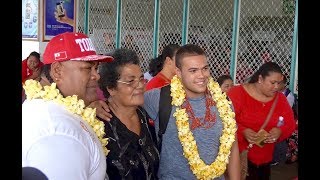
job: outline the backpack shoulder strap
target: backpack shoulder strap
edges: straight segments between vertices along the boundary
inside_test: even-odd
[[[159,110],[159,130],[158,134],[159,140],[158,142],[159,146],[159,150],[161,150],[162,140],[162,135],[165,133],[170,116],[172,107],[171,103],[172,99],[172,98],[170,95],[170,85],[166,85],[168,86],[161,87],[160,91]]]

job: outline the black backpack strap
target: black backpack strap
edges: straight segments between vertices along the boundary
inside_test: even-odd
[[[165,133],[170,116],[172,107],[171,103],[172,99],[172,98],[170,95],[170,85],[169,85],[162,87],[160,90],[159,110],[159,126],[158,139],[159,137],[158,143],[159,151],[161,151],[162,141],[162,135]]]

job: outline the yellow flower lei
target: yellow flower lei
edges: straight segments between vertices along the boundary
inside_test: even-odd
[[[84,101],[82,99],[78,99],[76,95],[70,96],[63,98],[62,94],[60,94],[59,89],[56,88],[56,83],[52,83],[51,86],[44,86],[43,88],[39,81],[33,80],[27,80],[23,86],[26,95],[28,100],[35,99],[39,99],[41,98],[47,101],[51,100],[66,107],[71,113],[81,116],[83,120],[85,120],[92,128],[100,141],[104,151],[105,155],[107,155],[109,151],[106,147],[108,143],[108,138],[103,138],[105,134],[104,129],[104,123],[96,118],[96,109],[88,108],[90,107],[85,107]]]
[[[220,145],[218,154],[215,161],[211,165],[206,165],[204,161],[200,158],[196,142],[190,129],[189,124],[188,114],[186,113],[186,109],[180,107],[185,100],[186,96],[183,86],[181,82],[177,76],[174,76],[171,82],[171,87],[172,105],[177,106],[175,113],[173,115],[176,119],[176,123],[178,131],[178,136],[180,141],[183,148],[183,153],[185,157],[189,162],[190,168],[195,176],[199,179],[213,179],[220,176],[225,172],[227,163],[229,162],[229,157],[232,145],[235,140],[235,134],[237,129],[235,119],[234,120],[235,114],[230,107],[231,101],[226,100],[226,94],[222,92],[220,87],[218,83],[213,81],[212,77],[210,77],[207,87],[213,99],[216,103],[217,108],[220,114],[221,119],[224,127],[220,139]]]

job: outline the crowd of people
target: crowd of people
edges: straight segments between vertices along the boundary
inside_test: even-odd
[[[273,160],[276,144],[282,142],[292,143],[292,139],[297,140],[297,120],[291,104],[291,94],[285,90],[286,79],[280,66],[273,61],[265,62],[246,82],[236,85],[230,75],[226,74],[214,79],[211,75],[207,55],[199,45],[187,44],[182,46],[175,44],[168,44],[157,58],[150,61],[150,80],[146,81],[140,65],[141,60],[135,47],[124,46],[113,50],[110,56],[97,54],[91,40],[84,34],[80,33],[66,32],[52,38],[45,49],[42,62],[39,53],[33,51],[23,63],[23,91],[26,96],[23,100],[22,111],[22,167],[33,167],[49,179],[198,179],[223,179],[240,180],[242,169],[240,159],[241,152],[248,150],[248,170],[245,179],[270,179],[270,166]],[[290,147],[287,154],[291,161],[297,161],[297,148]],[[165,106],[168,114],[164,119],[161,113]],[[262,129],[266,134],[261,136]]]

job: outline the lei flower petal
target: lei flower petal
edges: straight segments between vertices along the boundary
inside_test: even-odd
[[[52,83],[50,86],[46,86],[42,87],[38,81],[32,80],[26,80],[23,87],[28,100],[35,99],[39,99],[41,98],[47,101],[51,100],[66,107],[67,110],[74,114],[81,116],[83,120],[85,120],[92,128],[100,141],[104,151],[106,157],[109,151],[106,147],[108,143],[108,138],[103,138],[105,134],[104,129],[104,123],[96,119],[96,109],[89,108],[85,108],[84,100],[78,99],[76,95],[64,97],[62,95],[56,87],[56,83]]]
[[[229,162],[229,157],[231,150],[232,145],[235,140],[235,134],[237,129],[235,119],[234,120],[235,114],[230,107],[231,101],[226,100],[226,94],[222,92],[220,87],[218,83],[213,81],[212,77],[210,77],[207,87],[213,99],[216,103],[216,106],[220,115],[223,125],[222,136],[221,134],[220,141],[219,152],[214,162],[207,166],[200,157],[196,143],[192,132],[190,129],[188,114],[184,108],[181,109],[181,106],[185,100],[186,96],[183,86],[181,82],[177,76],[174,76],[171,81],[171,89],[172,105],[177,106],[176,110],[173,115],[176,119],[176,123],[178,131],[178,137],[181,143],[183,150],[183,154],[188,161],[191,170],[195,176],[199,179],[213,179],[222,175],[226,171],[226,166]]]

